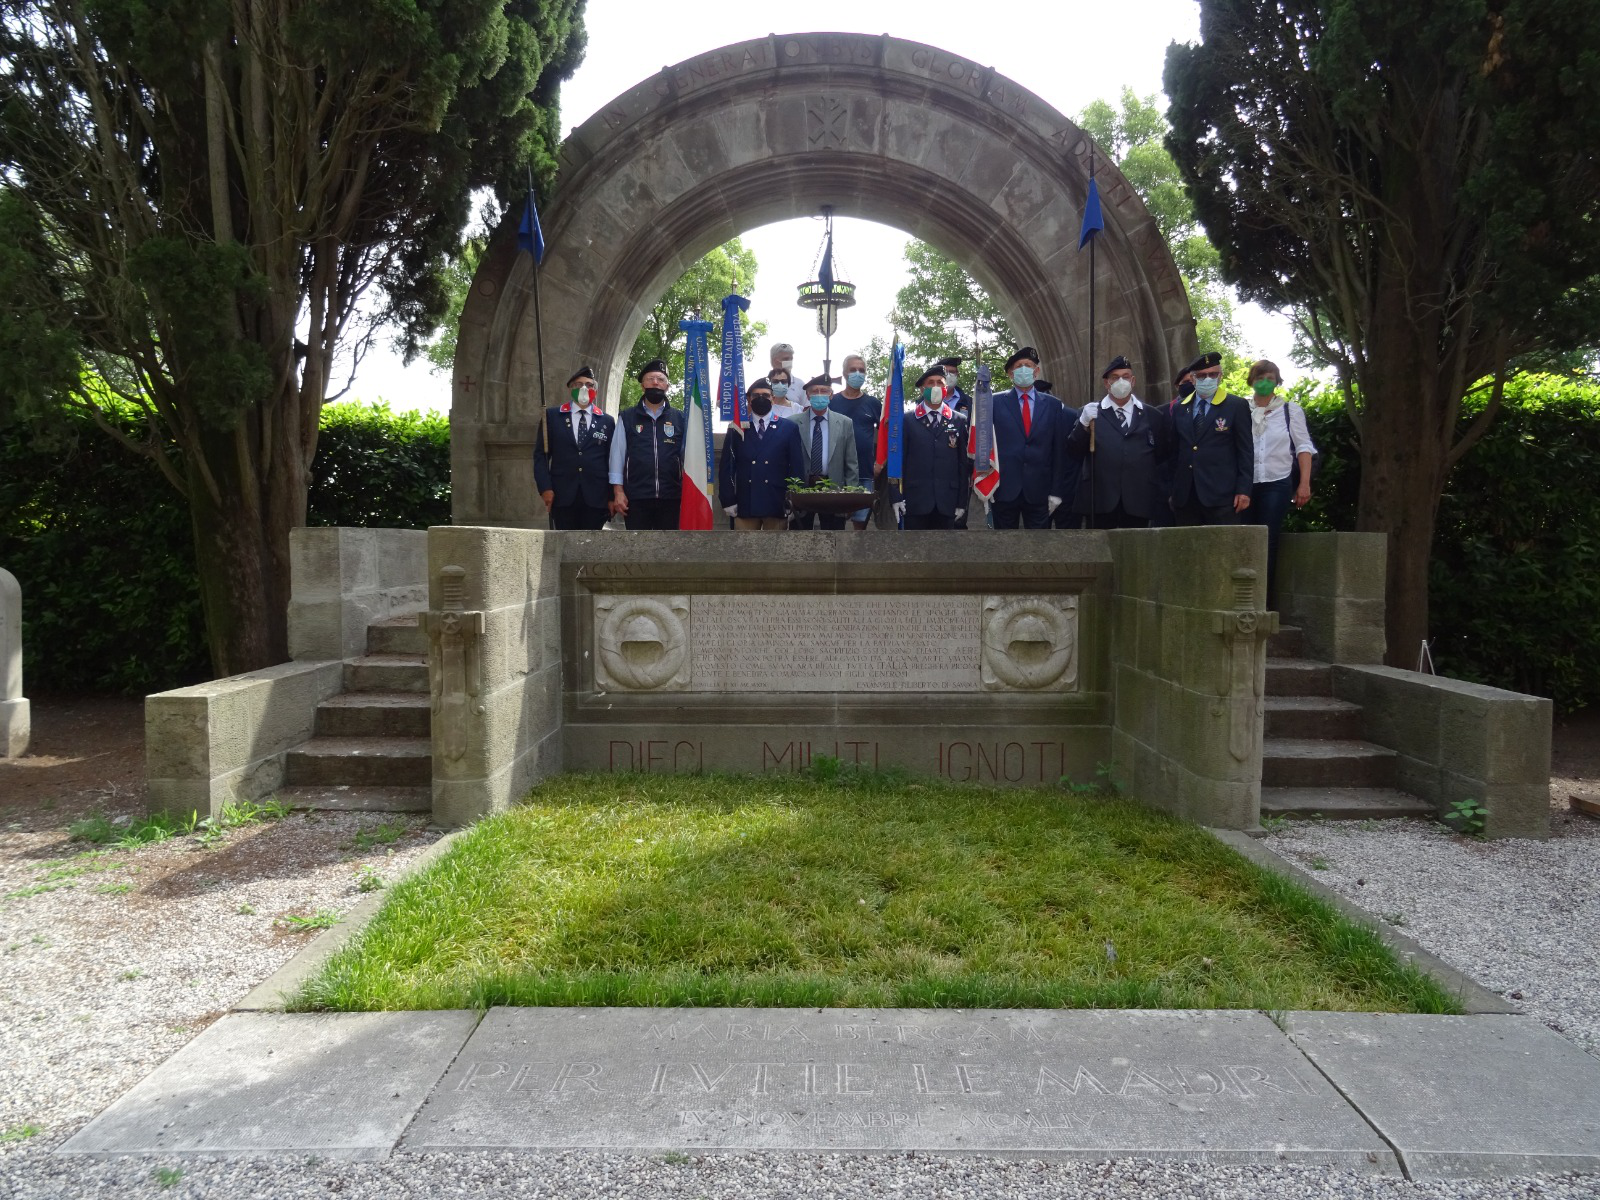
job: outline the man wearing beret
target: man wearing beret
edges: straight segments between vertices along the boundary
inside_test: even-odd
[[[718,478],[718,491],[725,512],[734,519],[737,530],[780,530],[786,528],[787,480],[804,477],[805,465],[798,426],[792,421],[779,418],[773,411],[772,387],[767,379],[758,379],[748,384],[749,424],[744,428],[732,423],[725,436]]]
[[[555,409],[546,409],[534,456],[535,482],[550,516],[553,530],[599,530],[609,517],[608,459],[616,423],[597,406],[597,384],[593,369],[584,365],[567,380],[570,399]]]
[[[1119,354],[1103,371],[1106,396],[1083,407],[1068,439],[1068,453],[1078,460],[1091,460],[1080,473],[1073,506],[1089,528],[1115,529],[1147,527],[1151,515],[1157,465],[1172,456],[1169,420],[1163,410],[1145,405],[1134,393],[1135,375],[1128,360]]]
[[[955,409],[946,390],[947,380],[942,363],[929,368],[917,381],[918,403],[904,418],[902,437],[903,453],[901,489],[894,506],[906,530],[955,529],[957,520],[965,514],[972,478],[967,417]]]
[[[1190,364],[1188,371],[1194,378],[1195,392],[1173,405],[1173,435],[1177,444],[1170,504],[1178,525],[1230,525],[1240,523],[1240,514],[1249,506],[1254,477],[1254,441],[1249,400],[1220,391],[1221,354],[1208,351]]]
[[[993,430],[1000,477],[990,505],[995,529],[1044,529],[1050,526],[1051,516],[1061,503],[1064,486],[1066,413],[1061,400],[1036,388],[1039,352],[1028,345],[1017,348],[1004,364],[1014,386],[993,396]]]
[[[666,362],[656,359],[644,364],[637,377],[644,391],[640,403],[619,415],[611,449],[608,475],[613,486],[612,513],[623,515],[628,530],[678,530],[682,479],[682,449],[687,429],[683,413],[667,404],[668,376]]]

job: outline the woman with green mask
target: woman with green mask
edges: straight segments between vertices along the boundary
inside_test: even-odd
[[[1263,359],[1253,364],[1247,377],[1253,395],[1251,412],[1254,441],[1254,484],[1245,520],[1268,527],[1268,608],[1276,609],[1275,573],[1280,532],[1290,504],[1302,508],[1309,500],[1314,450],[1303,409],[1280,394],[1281,374],[1273,362]]]

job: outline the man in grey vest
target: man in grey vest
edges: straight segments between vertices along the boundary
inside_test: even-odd
[[[1101,399],[1085,405],[1067,439],[1067,455],[1082,461],[1073,506],[1087,528],[1141,528],[1149,526],[1159,465],[1170,459],[1174,451],[1169,420],[1162,409],[1146,405],[1134,394],[1135,374],[1128,360],[1120,354],[1107,366],[1102,376],[1107,392]]]

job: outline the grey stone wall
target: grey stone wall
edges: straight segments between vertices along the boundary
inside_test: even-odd
[[[1279,604],[1284,623],[1302,627],[1307,656],[1334,663],[1382,663],[1386,653],[1385,606],[1386,535],[1379,533],[1314,533],[1282,535],[1277,568]]]
[[[0,568],[0,757],[20,757],[27,752],[31,731],[30,703],[23,695],[22,622],[22,599],[20,585],[9,571]]]
[[[427,607],[427,530],[340,528],[304,528],[291,531],[291,596],[288,612],[290,655],[296,661],[322,661],[355,657],[365,654],[368,624],[386,617],[419,612]]]
[[[1259,826],[1266,637],[1277,628],[1276,614],[1264,611],[1266,536],[1263,527],[1211,528],[1112,531],[1108,536],[1116,568],[1110,625],[1115,719],[1112,742],[1115,764],[1129,790],[1139,801],[1209,826],[1248,830]]]
[[[1549,836],[1552,701],[1473,683],[1383,666],[1336,665],[1332,671],[1335,696],[1362,705],[1365,738],[1399,754],[1398,786],[1435,804],[1442,816],[1458,801],[1474,798],[1486,808],[1485,835],[1492,838],[1513,837],[1544,838]]]
[[[626,358],[655,298],[707,251],[753,226],[834,207],[837,213],[884,222],[929,242],[962,263],[994,297],[1019,335],[1042,351],[1044,373],[1058,381],[1098,379],[1101,364],[1087,362],[1088,256],[1076,248],[1088,182],[1089,139],[1074,123],[1004,75],[948,51],[896,38],[846,34],[776,35],[722,48],[665,69],[612,101],[568,138],[561,149],[559,185],[541,215],[548,251],[539,272],[544,352],[543,394],[559,402],[567,376],[582,362],[597,368],[608,407],[615,412]],[[453,520],[456,524],[530,526],[543,515],[530,476],[541,401],[532,298],[533,264],[515,245],[516,209],[495,236],[476,275],[460,324],[452,405]],[[1193,318],[1166,240],[1126,179],[1102,154],[1096,170],[1107,225],[1098,245],[1098,354],[1133,359],[1146,400],[1164,402],[1175,368],[1195,354]],[[846,317],[844,338],[861,346],[875,332],[868,317]],[[1061,391],[1078,404],[1077,384],[1062,383]]]

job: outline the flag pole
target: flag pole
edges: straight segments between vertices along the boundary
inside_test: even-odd
[[[1091,379],[1089,403],[1095,403],[1092,367],[1095,363],[1096,295],[1096,236],[1090,236],[1089,311],[1088,356]],[[1094,529],[1096,496],[1095,489],[1096,433],[1095,424],[1091,421],[1090,428],[1088,464],[1089,476],[1087,515],[1089,529]],[[1089,175],[1092,189],[1094,185],[1095,171],[1095,141],[1089,137]],[[1069,498],[1063,497],[1063,503],[1069,502]]]
[[[532,290],[535,320],[537,369],[540,401],[543,415],[543,433],[545,452],[549,453],[549,423],[542,332],[542,319],[540,289],[540,262],[535,255]],[[530,161],[527,165],[528,203],[532,201],[534,185]]]

